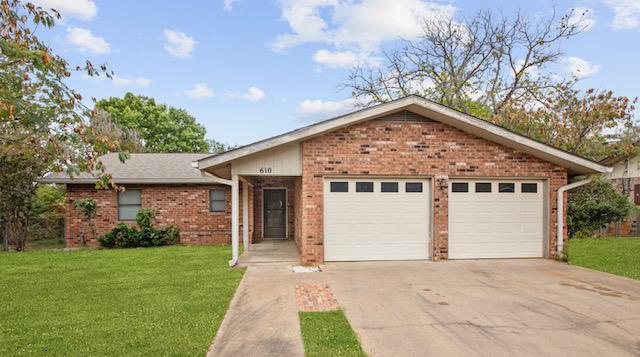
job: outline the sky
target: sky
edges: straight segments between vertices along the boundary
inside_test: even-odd
[[[86,98],[105,98],[130,92],[153,97],[159,102],[185,109],[207,128],[207,137],[231,144],[246,144],[353,110],[350,91],[342,86],[355,63],[378,64],[382,50],[399,46],[402,38],[409,39],[419,35],[421,18],[433,16],[470,16],[480,10],[489,9],[509,15],[519,10],[534,18],[547,18],[554,11],[562,15],[571,9],[587,14],[581,19],[587,30],[562,44],[563,57],[558,65],[558,73],[564,76],[579,75],[582,88],[611,89],[617,95],[640,96],[640,0],[484,0],[445,0],[439,1],[401,0],[184,0],[179,2],[161,0],[30,0],[41,6],[58,10],[64,18],[51,30],[36,33],[73,66],[88,59],[95,64],[105,63],[116,73],[113,80],[92,78],[76,73],[69,84]]]

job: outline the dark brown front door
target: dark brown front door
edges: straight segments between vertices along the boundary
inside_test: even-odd
[[[263,193],[264,203],[263,201],[264,227],[264,238],[286,239],[286,189],[264,189]]]

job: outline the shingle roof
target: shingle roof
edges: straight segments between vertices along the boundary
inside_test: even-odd
[[[207,174],[192,165],[192,162],[211,156],[209,153],[134,153],[123,163],[119,161],[117,153],[109,153],[98,158],[106,168],[105,172],[112,175],[114,182],[119,183],[208,183],[220,180]],[[95,182],[96,178],[88,172],[72,177],[65,173],[51,173],[40,179],[41,183],[88,183]]]

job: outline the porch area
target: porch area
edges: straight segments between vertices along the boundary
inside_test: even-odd
[[[263,240],[249,246],[249,250],[242,253],[239,258],[239,266],[245,267],[266,264],[278,264],[282,263],[293,264],[299,264],[300,260],[300,256],[296,245],[293,240]]]
[[[232,207],[237,207],[238,229],[233,231],[239,233],[238,241],[242,246],[243,252],[236,262],[242,266],[248,266],[256,264],[283,263],[300,264],[300,257],[298,245],[300,228],[299,212],[301,177],[292,176],[260,176],[238,175],[238,206],[232,203]]]

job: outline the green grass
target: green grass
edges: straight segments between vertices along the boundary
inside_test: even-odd
[[[299,317],[305,351],[306,356],[312,357],[319,356],[366,356],[362,349],[356,336],[345,316],[342,310],[322,312],[300,312]]]
[[[71,356],[204,355],[211,343],[243,274],[243,270],[228,267],[230,247],[173,247],[109,250],[84,250],[71,252],[53,251],[37,251],[21,253],[0,253],[0,356],[29,356],[60,355]]]
[[[622,238],[604,238],[574,239],[569,242],[568,255],[569,263],[622,276],[640,280],[640,237],[624,237]]]

